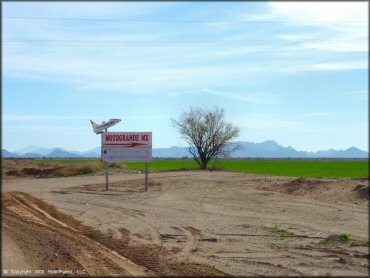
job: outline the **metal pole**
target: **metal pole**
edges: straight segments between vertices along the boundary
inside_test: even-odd
[[[106,166],[105,170],[106,182],[106,191],[109,191],[109,183],[108,178],[109,174],[108,163],[109,162],[105,161],[105,166]],[[105,129],[105,133],[107,133],[107,129]]]
[[[106,191],[109,191],[108,174],[109,176],[108,166],[108,162],[105,162],[106,166],[105,172],[106,178]]]
[[[104,151],[103,140],[104,132],[102,132],[101,135],[101,161],[104,162]]]
[[[145,191],[148,191],[148,162],[146,162],[146,166],[145,179]]]

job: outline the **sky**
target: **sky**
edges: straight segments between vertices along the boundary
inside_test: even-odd
[[[94,134],[89,119],[99,122],[118,117],[123,120],[109,131],[153,131],[153,148],[187,145],[171,124],[170,118],[177,118],[191,106],[212,109],[216,106],[225,110],[226,120],[240,127],[241,131],[237,141],[259,142],[274,140],[284,146],[291,146],[298,150],[313,151],[331,149],[346,149],[352,146],[368,151],[368,2],[201,2],[13,2],[4,2],[2,13],[2,148],[13,152],[30,145],[45,147],[61,147],[69,150],[86,151],[100,146],[100,136]]]

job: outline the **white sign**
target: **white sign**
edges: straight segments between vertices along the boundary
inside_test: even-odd
[[[152,161],[152,132],[108,132],[102,134],[103,138],[102,143],[102,160],[109,162],[132,161]]]

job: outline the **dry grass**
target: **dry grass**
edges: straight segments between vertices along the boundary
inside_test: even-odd
[[[91,162],[87,161],[83,163],[63,163],[60,161],[55,161],[25,160],[3,160],[3,164],[2,171],[3,177],[38,177],[36,178],[45,177],[63,177],[81,175],[97,174],[104,169],[104,165],[99,162]],[[115,164],[115,168],[119,168],[119,166]]]
[[[63,176],[63,177],[79,175],[84,175],[89,174],[96,173],[100,170],[103,169],[100,165],[93,163],[85,163],[87,164],[79,165],[68,165],[56,170],[54,174],[56,175],[54,176]]]

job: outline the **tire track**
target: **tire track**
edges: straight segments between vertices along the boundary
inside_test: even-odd
[[[119,269],[121,272],[136,276],[142,276],[146,274],[145,269],[133,263],[126,258],[120,255],[115,251],[104,246],[98,242],[78,233],[76,229],[52,216],[34,203],[32,199],[27,197],[24,193],[15,193],[10,196],[10,200],[13,201],[19,205],[18,209],[22,217],[28,217],[32,214],[34,217],[29,218],[32,223],[35,218],[42,218],[41,222],[37,221],[36,223],[41,225],[55,233],[58,232],[59,236],[63,236],[65,244],[74,241],[83,242],[84,246],[84,252],[73,253],[72,256],[76,261],[82,265],[89,275],[95,275],[99,274],[100,269],[96,269],[97,261],[97,254],[99,254],[101,259],[112,269]]]
[[[3,209],[4,223],[3,227],[24,250],[28,257],[37,267],[71,269],[84,269],[89,276],[114,275],[146,276],[151,275],[183,275],[189,273],[195,275],[222,275],[223,273],[206,265],[194,266],[189,263],[183,264],[169,262],[166,258],[166,251],[158,245],[128,245],[126,231],[120,229],[112,230],[113,238],[89,227],[83,225],[72,217],[57,211],[51,206],[29,195],[19,192],[8,192],[3,195]]]
[[[145,225],[150,231],[151,235],[151,239],[150,243],[153,243],[158,245],[162,245],[162,242],[161,237],[159,232],[154,226],[144,219],[145,214],[142,211],[123,208],[122,207],[118,207],[110,206],[102,203],[98,203],[94,202],[96,203],[91,203],[89,204],[100,208],[105,208],[110,210],[109,214],[110,213],[121,214],[116,210],[120,211],[127,216],[134,219],[139,221]],[[119,237],[119,235],[120,231],[114,231],[114,234]],[[130,236],[134,236],[131,233]],[[137,235],[136,238],[138,238]]]
[[[200,231],[192,227],[183,227],[182,231],[183,230],[187,238],[186,244],[185,245],[181,253],[183,257],[188,257],[193,253],[196,251],[198,243],[201,238],[201,234]]]

